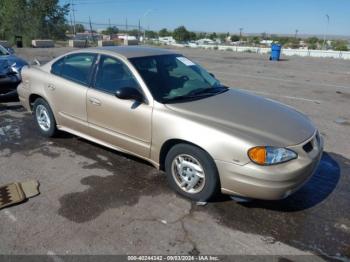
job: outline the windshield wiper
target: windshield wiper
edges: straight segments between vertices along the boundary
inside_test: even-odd
[[[201,89],[191,91],[188,95],[199,95],[206,94],[210,95],[213,94],[217,94],[222,93],[228,90],[228,88],[220,85],[220,86],[213,87]]]
[[[177,97],[170,98],[166,98],[164,102],[170,102],[181,101],[189,99],[189,100],[198,98],[202,98],[207,97],[213,95],[211,94],[200,94],[190,95],[186,94],[188,95],[175,96]]]
[[[225,92],[229,89],[228,88],[223,86],[220,86],[216,87],[206,88],[198,90],[193,90],[197,92],[193,92],[193,91],[185,95],[178,96],[171,98],[165,99],[164,103],[165,102],[172,102],[181,101],[189,99],[189,100],[199,98],[203,98],[218,94]]]

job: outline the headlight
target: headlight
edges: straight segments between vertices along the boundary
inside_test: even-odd
[[[16,63],[13,63],[11,66],[12,73],[13,72],[19,74],[19,68],[18,68]]]
[[[266,146],[258,146],[260,147],[255,147],[248,150],[248,155],[251,160],[255,163],[261,165],[272,165],[285,162],[293,159],[297,158],[297,154],[293,151],[285,148],[281,148]]]

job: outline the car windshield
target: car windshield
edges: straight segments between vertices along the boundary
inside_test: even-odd
[[[129,59],[141,76],[147,85],[155,100],[162,103],[181,102],[191,100],[200,99],[218,94],[227,90],[227,88],[222,86],[218,80],[217,80],[201,67],[185,57],[173,54],[175,55],[164,55],[133,58]]]
[[[7,55],[10,53],[5,49],[7,48],[4,48],[4,47],[0,45],[0,56]]]

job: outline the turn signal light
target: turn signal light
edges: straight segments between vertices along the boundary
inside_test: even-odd
[[[249,158],[254,162],[258,164],[264,165],[266,162],[266,148],[264,147],[254,147],[248,151]]]
[[[290,160],[297,158],[297,153],[291,150],[286,148],[282,148],[267,146],[257,146],[259,147],[250,148],[252,149],[248,150],[248,155],[251,160],[255,163],[261,165],[272,165],[286,162]]]

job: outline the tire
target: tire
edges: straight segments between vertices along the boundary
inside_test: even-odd
[[[207,201],[217,194],[219,190],[219,175],[215,163],[208,153],[197,147],[187,144],[178,144],[171,148],[166,157],[165,162],[165,169],[168,182],[173,189],[180,194],[195,201]],[[201,170],[204,172],[197,172],[194,170]],[[187,188],[190,187],[190,190]]]
[[[40,98],[39,98],[35,100],[33,107],[33,114],[34,120],[38,129],[41,134],[42,135],[46,137],[54,137],[57,133],[56,122],[53,114],[51,109],[49,105],[44,99]],[[39,120],[40,116],[41,118],[41,123]]]

